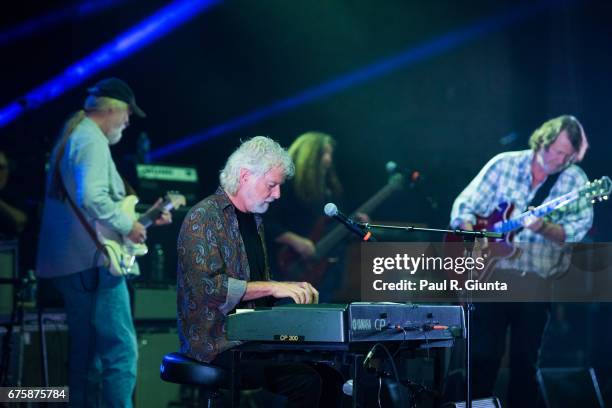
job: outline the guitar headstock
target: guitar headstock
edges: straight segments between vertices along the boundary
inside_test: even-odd
[[[387,163],[386,168],[390,174],[388,182],[388,185],[396,190],[403,188],[407,182],[410,188],[415,187],[415,184],[419,182],[421,177],[421,173],[417,170],[403,169],[398,169],[396,163],[392,161]]]
[[[176,191],[168,191],[165,196],[162,205],[162,207],[166,210],[178,209],[182,206],[186,205],[186,201],[185,196],[181,194]]]
[[[391,174],[388,180],[388,185],[395,189],[399,190],[399,189],[403,188],[405,181],[405,177],[402,173],[398,172],[398,173]]]
[[[585,186],[580,190],[580,195],[590,199],[592,203],[599,202],[603,201],[608,199],[610,194],[612,190],[612,180],[607,176],[602,177],[602,178],[587,182]]]

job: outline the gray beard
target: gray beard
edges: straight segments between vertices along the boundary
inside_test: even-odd
[[[252,213],[263,214],[268,210],[270,203],[265,202],[258,205],[254,208],[249,211],[250,212]]]
[[[114,145],[118,143],[121,139],[122,137],[122,133],[123,129],[119,128],[120,129],[115,129],[110,132],[107,136],[110,145]]]

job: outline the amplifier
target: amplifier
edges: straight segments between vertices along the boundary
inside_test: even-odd
[[[23,331],[21,325],[15,326],[11,339],[8,379],[8,384],[32,387],[39,387],[44,384],[42,372],[43,368],[40,344],[41,340],[36,313],[24,313]],[[43,313],[43,322],[46,342],[49,386],[68,386],[69,339],[65,313]],[[4,339],[7,330],[0,326],[0,338]]]
[[[10,283],[10,280],[17,278],[18,252],[18,245],[17,241],[0,241],[0,315],[11,315],[14,292],[14,285]],[[2,282],[2,279],[6,279],[6,282]]]
[[[176,328],[166,328],[161,326],[153,328],[136,325],[139,358],[138,363],[137,381],[135,391],[135,408],[150,407],[185,407],[192,406],[183,401],[182,390],[185,386],[165,382],[161,380],[159,368],[164,354],[179,350],[179,342]]]
[[[200,193],[198,176],[196,168],[170,165],[148,164],[136,164],[136,170],[138,181],[138,195],[142,202],[154,203],[158,197],[164,196],[167,191],[172,190],[178,191],[185,196],[188,204],[192,204],[199,201]]]
[[[172,212],[172,224],[151,228],[147,232],[147,239],[146,243],[149,250],[147,254],[137,259],[140,269],[141,274],[138,278],[137,282],[147,284],[151,283],[156,284],[176,284],[177,256],[177,240],[182,223],[189,209],[189,208],[182,207]],[[142,212],[146,211],[149,207],[148,205],[138,206],[137,211]]]
[[[593,407],[602,408],[605,406],[594,369],[585,367],[557,367],[553,368],[540,368],[537,373],[537,377],[544,400],[544,404],[546,408],[551,408],[565,406]]]
[[[177,297],[176,286],[172,285],[161,285],[157,286],[134,286],[133,316],[135,320],[171,320],[175,322],[177,318]]]

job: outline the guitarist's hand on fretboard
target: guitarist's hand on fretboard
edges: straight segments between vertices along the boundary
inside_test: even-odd
[[[158,226],[170,224],[172,221],[172,216],[170,212],[162,207],[163,210],[158,217],[154,220],[154,225]],[[154,207],[161,207],[163,200],[162,198],[159,198],[153,206]]]
[[[135,220],[131,231],[127,234],[128,239],[137,244],[141,244],[145,242],[146,240],[147,235],[145,226],[139,222]]]
[[[539,230],[543,227],[544,223],[544,218],[535,216],[526,216],[523,222],[524,227],[534,232],[539,232]],[[530,206],[529,205],[528,210],[534,210],[535,208],[534,206]]]
[[[293,250],[302,256],[302,258],[307,259],[311,257],[315,254],[315,246],[313,241],[300,235],[294,233],[288,230],[276,239],[277,242],[283,244],[290,246]]]
[[[362,212],[358,212],[354,214],[354,219],[359,222],[364,223],[370,223],[371,221],[371,220],[368,214]]]
[[[488,241],[486,237],[484,238],[477,238],[474,240],[474,244],[472,248],[472,257],[480,257],[488,247]],[[459,226],[460,229],[466,231],[473,231],[474,227],[472,223],[468,222],[462,222]]]

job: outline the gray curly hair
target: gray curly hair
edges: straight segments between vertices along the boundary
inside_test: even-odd
[[[257,136],[243,142],[240,147],[233,152],[228,159],[224,167],[220,172],[220,184],[227,193],[233,195],[237,192],[239,184],[240,171],[241,167],[260,177],[273,168],[281,166],[285,178],[292,178],[295,172],[295,167],[287,151],[276,142],[268,137],[262,136]]]

